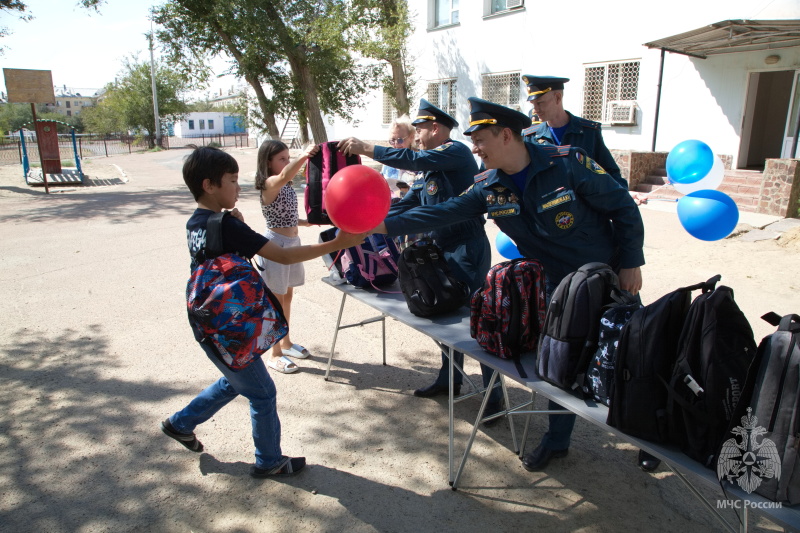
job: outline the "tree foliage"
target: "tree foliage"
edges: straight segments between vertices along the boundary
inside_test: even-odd
[[[84,110],[84,122],[89,129],[101,133],[131,131],[146,132],[153,138],[155,131],[155,119],[153,103],[150,67],[149,63],[138,61],[135,57],[124,60],[123,69],[115,82],[107,85],[96,107]],[[178,121],[187,113],[188,109],[183,99],[183,95],[190,86],[185,77],[175,69],[163,63],[157,63],[155,67],[156,79],[156,92],[158,100],[159,115],[163,119]]]
[[[342,16],[341,0],[169,0],[154,10],[155,20],[165,28],[158,33],[158,38],[165,46],[172,61],[183,65],[188,71],[211,56],[227,55],[232,58],[231,73],[245,79],[255,92],[257,104],[256,118],[271,136],[278,137],[277,116],[285,118],[296,112],[303,131],[308,124],[316,143],[327,139],[322,118],[323,113],[351,119],[353,111],[366,91],[376,86],[376,68],[358,64],[346,39],[349,19]]]
[[[408,114],[410,109],[412,64],[408,56],[406,42],[413,29],[411,23],[407,2],[403,0],[352,0],[348,25],[351,31],[353,47],[364,56],[383,62],[388,66],[389,72],[382,80],[385,93],[391,97],[398,114]]]
[[[32,122],[33,118],[30,104],[4,104],[0,106],[0,131],[7,132],[15,132],[24,127],[28,129],[34,129]],[[37,104],[36,109],[37,120],[53,120],[71,125],[66,126],[62,124],[57,124],[57,129],[59,133],[68,133],[72,125],[80,133],[83,128],[83,123],[80,115],[67,116],[61,115],[48,109],[44,104]]]

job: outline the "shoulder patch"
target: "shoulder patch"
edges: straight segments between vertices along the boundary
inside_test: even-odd
[[[597,122],[581,117],[576,117],[581,126],[590,128],[595,129],[601,129],[601,124]]]
[[[558,146],[549,144],[543,144],[538,146],[544,151],[545,151],[546,155],[551,158],[564,157],[570,154],[571,145]]]
[[[474,177],[474,183],[478,183],[485,180],[490,176],[491,170],[487,170],[479,174]]]
[[[453,146],[453,143],[451,142],[447,142],[433,149],[436,151],[443,151],[447,149],[452,146]]]
[[[530,135],[535,134],[537,129],[535,124],[531,126],[522,130],[522,133],[521,133],[523,137]]]

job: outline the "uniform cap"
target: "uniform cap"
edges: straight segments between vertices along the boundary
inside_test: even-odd
[[[463,133],[468,136],[475,131],[494,125],[503,127],[507,127],[519,133],[525,128],[531,126],[531,118],[522,113],[495,103],[476,97],[470,97],[468,100],[471,106],[470,113],[470,127]]]
[[[421,98],[416,118],[412,122],[414,125],[429,121],[440,123],[448,128],[452,129],[458,126],[458,122],[454,118],[437,107],[424,99]]]
[[[545,76],[523,75],[521,80],[527,85],[528,101],[532,101],[553,90],[563,90],[564,84],[569,81],[569,78],[556,77],[550,76]]]

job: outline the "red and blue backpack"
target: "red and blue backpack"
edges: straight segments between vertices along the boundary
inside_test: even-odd
[[[196,341],[212,345],[223,363],[233,370],[241,370],[258,358],[288,333],[288,326],[281,305],[266,285],[260,275],[249,261],[234,253],[222,253],[222,221],[230,213],[222,212],[209,217],[206,234],[206,244],[203,252],[205,260],[194,270],[187,284],[186,294],[188,316]]]
[[[513,360],[521,377],[528,377],[520,363],[521,353],[536,350],[545,319],[545,276],[542,264],[535,260],[522,258],[493,265],[487,274],[484,286],[471,296],[470,334],[478,343],[486,351],[501,358]]]

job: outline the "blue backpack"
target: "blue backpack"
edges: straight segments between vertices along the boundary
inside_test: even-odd
[[[258,358],[288,333],[288,325],[280,304],[249,261],[234,253],[222,253],[222,221],[230,213],[222,212],[209,217],[206,234],[205,259],[193,272],[188,282],[186,292],[188,316],[196,341],[213,346],[221,361],[232,370],[241,370]]]

